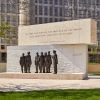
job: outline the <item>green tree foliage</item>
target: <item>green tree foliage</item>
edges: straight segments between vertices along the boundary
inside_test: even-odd
[[[11,29],[11,26],[8,24],[4,22],[1,22],[0,27],[0,37],[2,38],[6,38],[7,32],[8,31]]]
[[[6,43],[9,44],[10,44],[10,43],[12,40],[12,34],[11,36],[10,31],[14,30],[12,26],[10,24],[3,22],[1,22],[0,25],[0,38],[4,41],[5,45]],[[14,34],[14,31],[13,32]]]

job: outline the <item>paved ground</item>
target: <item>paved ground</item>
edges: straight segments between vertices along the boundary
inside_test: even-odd
[[[100,79],[99,75],[98,77],[92,77],[91,75],[90,79],[86,80],[48,80],[32,79],[0,79],[0,91],[5,91],[3,92],[10,91],[24,91],[39,90],[54,89],[88,89],[92,88],[90,89],[96,88],[100,88]]]

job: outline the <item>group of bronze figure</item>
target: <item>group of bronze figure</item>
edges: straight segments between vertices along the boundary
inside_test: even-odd
[[[20,61],[19,61],[21,68],[22,73],[31,73],[30,70],[30,69],[32,62],[30,52],[27,52],[27,55],[25,56],[24,52],[20,58]]]
[[[53,55],[50,54],[50,51],[43,53],[42,51],[40,55],[39,54],[37,51],[34,62],[36,68],[36,72],[34,73],[51,73],[50,70],[52,64],[53,64],[54,70],[54,74],[57,74],[57,70],[58,58],[55,50],[53,50]],[[32,64],[31,55],[30,57],[30,52],[28,52],[26,56],[25,56],[24,52],[20,58],[20,64],[22,73],[30,73],[30,68]]]

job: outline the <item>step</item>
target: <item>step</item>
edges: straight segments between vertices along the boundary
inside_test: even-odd
[[[64,80],[82,80],[86,77],[83,76],[85,75],[81,73],[77,73],[63,74],[59,74],[45,73],[22,73],[24,74],[20,73],[0,73],[0,78],[5,78],[18,79],[51,79]]]

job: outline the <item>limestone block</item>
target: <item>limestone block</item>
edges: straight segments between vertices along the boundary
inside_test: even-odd
[[[87,45],[38,45],[36,46],[8,46],[7,49],[7,72],[21,72],[21,67],[20,69],[19,61],[20,57],[22,54],[23,53],[27,54],[28,51],[32,52],[31,53],[32,61],[31,72],[34,73],[35,71],[34,59],[35,57],[36,52],[39,52],[39,54],[42,52],[46,52],[51,51],[51,55],[52,55],[52,51],[55,50],[57,51],[58,59],[58,73],[87,73],[87,65],[88,59],[87,55],[88,55],[87,49]],[[51,72],[53,73],[54,71],[53,64],[51,67]]]

